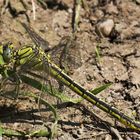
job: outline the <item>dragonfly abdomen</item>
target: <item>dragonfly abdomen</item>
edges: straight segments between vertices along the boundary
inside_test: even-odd
[[[98,98],[89,91],[84,89],[83,87],[74,81],[67,75],[58,67],[54,64],[50,62],[50,69],[52,70],[49,70],[52,76],[70,88],[79,95],[85,99],[98,107],[102,110],[108,113],[119,121],[125,125],[131,127],[129,128],[135,129],[140,131],[140,122],[138,122],[134,121],[131,117],[130,119],[129,117],[118,110],[116,108],[112,107],[100,99]]]

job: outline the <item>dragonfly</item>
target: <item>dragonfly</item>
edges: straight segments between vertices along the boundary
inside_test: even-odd
[[[21,71],[24,70],[31,70],[42,71],[46,73],[58,81],[62,83],[80,96],[84,99],[91,103],[93,106],[97,106],[100,109],[109,114],[117,120],[128,127],[133,129],[136,130],[140,131],[140,122],[134,120],[114,107],[111,106],[102,100],[97,97],[91,92],[90,91],[85,89],[85,88],[75,81],[68,75],[57,65],[55,64],[48,53],[46,54],[45,52],[39,45],[25,46],[17,50],[12,51],[11,49],[11,45],[9,45],[8,44],[7,49],[3,49],[3,51],[6,50],[6,53],[3,52],[2,54],[2,58],[5,53],[7,58],[9,57],[9,61],[5,61],[5,65],[6,63],[9,67],[10,70],[13,64],[15,71],[20,67]],[[1,46],[2,48],[4,47],[2,46]]]
[[[71,78],[61,69],[54,63],[52,61],[49,55],[45,54],[45,53],[41,47],[35,45],[31,47],[24,47],[14,52],[13,56],[14,56],[15,63],[15,67],[23,66],[21,67],[27,69],[27,65],[28,66],[31,66],[29,68],[36,70],[42,70],[50,75],[54,78],[59,81],[65,85],[73,91],[94,105],[95,105],[102,110],[108,113],[122,123],[131,128],[138,130],[140,130],[140,122],[137,122],[130,118],[129,117],[118,110],[116,108],[112,107],[105,102],[98,98],[89,91],[85,89],[79,84]],[[36,58],[34,57],[37,56]]]

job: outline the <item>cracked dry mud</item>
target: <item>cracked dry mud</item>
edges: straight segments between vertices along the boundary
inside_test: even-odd
[[[79,27],[77,34],[77,40],[80,46],[80,50],[82,59],[82,66],[75,70],[71,76],[74,79],[87,89],[92,89],[108,82],[113,82],[112,86],[98,95],[97,96],[112,106],[117,108],[132,118],[140,121],[140,6],[134,1],[130,0],[108,1],[100,1],[100,5],[96,5],[99,1],[88,0],[87,3],[89,10],[89,16],[84,8],[81,9]],[[19,21],[23,21],[27,23],[27,14],[31,22],[32,27],[45,39],[53,46],[57,44],[63,36],[69,35],[72,31],[71,25],[72,21],[73,0],[57,1],[58,3],[45,9],[44,10],[40,4],[36,3],[36,21],[33,20],[32,3],[28,0],[24,2],[28,5],[27,10],[21,3],[21,1],[13,0],[11,3],[12,9],[16,9],[16,13],[13,15],[12,11],[8,7],[4,9],[4,5],[3,1],[0,1],[0,6],[1,10],[4,10],[0,18],[0,42],[12,41],[17,48],[25,44],[32,43],[32,42],[27,35],[24,30],[18,22]],[[106,140],[117,139],[116,133],[110,132],[112,124],[115,127],[119,134],[124,139],[140,139],[140,134],[129,130],[110,116],[84,100],[79,105],[66,105],[69,107],[61,107],[58,110],[59,117],[58,132],[54,139],[62,140],[66,139],[71,140],[77,139],[82,140],[88,140],[95,139],[100,140],[104,139]],[[24,131],[29,131],[38,129],[43,127],[41,122],[40,115],[37,110],[38,108],[36,101],[31,98],[20,98],[16,101],[1,97],[0,100],[0,120],[4,126]],[[95,31],[95,27],[97,22],[104,19],[113,19],[115,24],[116,29],[119,33],[118,40],[109,41],[110,37],[104,38],[99,38]],[[100,64],[96,54],[95,47],[98,45],[100,53]],[[27,88],[35,93],[39,91],[32,89],[26,85],[22,85],[21,90],[25,90]],[[114,7],[112,10],[109,4],[112,2]],[[35,139],[48,139],[47,138],[40,138],[32,138]],[[51,122],[51,117],[46,120]],[[78,97],[73,93],[72,93],[73,97]],[[4,139],[11,139],[5,136]],[[15,136],[13,139],[17,139]]]

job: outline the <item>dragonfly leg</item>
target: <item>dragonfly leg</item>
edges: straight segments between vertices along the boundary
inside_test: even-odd
[[[17,99],[19,95],[20,85],[22,82],[18,74],[15,74],[16,85],[15,90],[15,94],[14,98]]]
[[[16,78],[16,81],[15,78],[16,77],[9,77],[2,79],[2,80],[0,84],[0,93],[3,97],[3,94],[5,97],[6,93],[8,96],[9,93],[13,93],[13,91],[15,91],[15,94],[12,94],[12,99],[15,98],[13,99],[17,99],[19,92],[19,87],[20,83],[21,83],[19,79]],[[7,89],[7,85],[8,81],[12,82],[12,86],[14,82],[16,82],[14,90],[12,90],[6,91]],[[12,88],[13,87],[8,87],[8,89]]]
[[[15,95],[14,93],[12,97],[15,99],[17,99],[19,94],[20,85],[22,82],[20,76],[19,77],[18,73],[15,72],[17,71],[12,71],[12,74],[6,79],[12,82],[13,83],[15,83],[15,87],[13,91],[15,91]]]

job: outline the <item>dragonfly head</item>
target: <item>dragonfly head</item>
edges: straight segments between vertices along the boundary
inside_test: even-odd
[[[3,58],[6,63],[8,63],[11,59],[13,56],[13,44],[10,42],[9,42],[4,45],[3,46]]]

